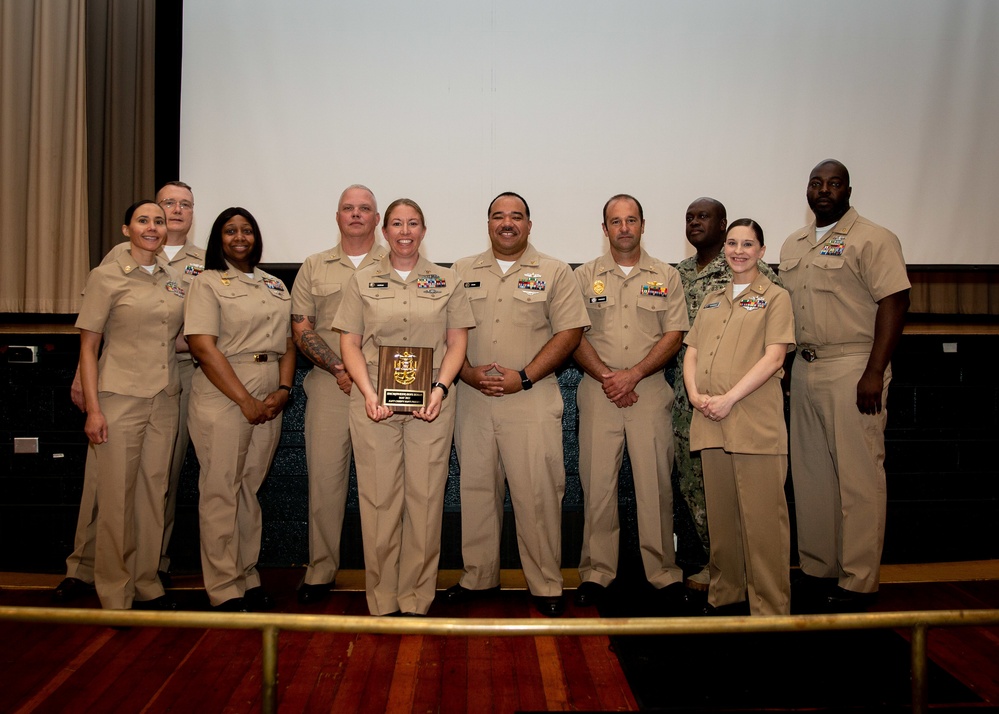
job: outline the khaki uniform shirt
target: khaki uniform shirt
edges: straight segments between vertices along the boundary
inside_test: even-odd
[[[386,248],[375,245],[356,268],[339,243],[334,249],[311,255],[302,263],[292,289],[292,314],[314,317],[314,331],[339,355],[339,338],[332,329],[333,322],[348,285],[356,271],[372,266],[388,253]]]
[[[469,332],[467,359],[472,366],[495,362],[507,368],[519,370],[529,364],[556,332],[590,325],[579,288],[567,264],[538,252],[530,243],[524,253],[507,274],[503,274],[491,250],[456,261],[454,268],[466,291],[474,314],[476,329]]]
[[[643,359],[666,333],[674,331],[686,332],[690,327],[679,274],[673,267],[648,255],[643,249],[638,263],[626,277],[609,252],[600,258],[578,267],[574,274],[582,292],[591,326],[585,337],[605,364],[613,370],[627,369]]]
[[[269,352],[281,355],[285,353],[290,332],[290,295],[282,281],[255,267],[252,279],[229,265],[226,271],[206,270],[191,284],[185,306],[185,335],[202,334],[217,336],[216,347],[228,358],[238,355]]]
[[[157,261],[172,268],[179,276],[185,285],[185,291],[188,284],[199,274],[204,270],[204,249],[188,241],[176,254],[172,260],[167,260],[166,255],[162,249],[156,255]],[[114,246],[102,260],[101,265],[114,261],[124,252],[128,251],[131,244],[128,240]],[[177,352],[177,361],[188,361],[192,360],[191,352]]]
[[[723,249],[703,270],[697,271],[697,255],[689,257],[677,264],[676,269],[680,276],[686,298],[689,321],[693,322],[704,298],[708,295],[721,289],[731,281],[732,274],[725,258]],[[687,348],[683,345],[677,355],[676,368],[672,375],[673,387],[675,392],[674,411],[674,430],[678,429],[680,420],[677,416],[678,412],[690,412],[692,409],[687,398],[685,385],[683,381],[682,367]],[[778,286],[783,287],[781,280],[767,264],[760,260],[757,265],[760,272]]]
[[[855,209],[851,208],[826,234],[823,242],[815,243],[815,222],[789,235],[782,247],[779,270],[782,278],[793,299],[797,345],[818,347],[851,343],[873,343],[877,302],[885,297],[910,288],[899,240],[893,233],[859,216]]]
[[[706,297],[684,342],[697,350],[697,374],[695,378],[698,390],[703,394],[720,395],[728,391],[763,357],[767,346],[773,344],[794,345],[794,323],[788,292],[774,284],[766,277],[761,275],[733,301],[731,285]],[[710,421],[698,411],[694,412],[690,437],[690,451],[720,447],[731,453],[756,454],[787,454],[787,438],[780,381],[783,370],[778,370],[766,383],[734,405],[730,414],[719,422]]]
[[[179,373],[176,364],[175,339],[182,325],[185,289],[179,277],[173,270],[158,262],[152,275],[135,263],[128,251],[122,251],[114,261],[100,266],[91,271],[86,284],[83,304],[76,323],[77,328],[103,334],[105,345],[99,361],[98,390],[149,399],[164,389],[169,396],[180,392]]]
[[[474,327],[475,323],[464,289],[453,270],[439,266],[422,257],[406,279],[402,280],[392,267],[387,253],[376,264],[357,271],[348,285],[333,324],[334,329],[347,333],[362,335],[362,350],[372,379],[376,383],[380,345],[430,347],[434,349],[434,370],[439,370],[445,351],[446,329]]]

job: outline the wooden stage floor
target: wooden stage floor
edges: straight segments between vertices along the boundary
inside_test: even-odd
[[[608,637],[471,637],[284,632],[280,633],[278,699],[281,712],[393,712],[635,711],[651,706],[634,693],[657,682],[632,686]],[[0,712],[251,712],[260,711],[261,639],[259,632],[161,628],[112,629],[107,627],[0,622]],[[886,566],[881,595],[874,610],[999,609],[999,561],[912,566]],[[978,710],[999,709],[999,628],[958,627],[930,630],[930,662],[958,682],[966,693],[956,708]],[[332,598],[308,609],[297,603],[294,592],[302,570],[264,570],[264,581],[277,600],[277,611],[366,615],[362,572],[342,572]],[[445,617],[537,617],[518,572],[505,572],[502,594],[454,607],[436,601],[430,615]],[[0,573],[0,606],[50,606],[52,589],[62,576]],[[176,577],[173,595],[188,610],[206,607],[198,575]],[[709,697],[701,707],[695,694],[680,698],[667,710],[710,709]],[[775,710],[773,704],[757,700],[740,702],[740,711]],[[595,611],[575,608],[569,599],[565,617],[592,617]],[[443,588],[456,580],[457,572],[441,573]],[[92,596],[72,606],[98,607],[96,597]],[[567,587],[579,582],[574,571],[566,571]],[[783,710],[814,710],[813,706],[784,706]],[[724,673],[715,673],[717,686],[724,686]],[[705,686],[704,682],[689,681],[690,688]]]

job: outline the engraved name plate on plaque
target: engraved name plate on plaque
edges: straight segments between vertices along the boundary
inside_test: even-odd
[[[433,374],[433,348],[422,347],[380,346],[379,351],[378,382],[377,389],[380,404],[389,408],[396,412],[409,413],[421,410],[428,404]]]

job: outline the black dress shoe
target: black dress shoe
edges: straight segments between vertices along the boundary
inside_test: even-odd
[[[704,614],[708,616],[747,616],[751,615],[748,601],[739,601],[741,602],[731,603],[715,607],[707,603],[704,608]]]
[[[217,605],[213,606],[213,610],[221,612],[249,612],[246,606],[243,598],[232,598]]]
[[[864,593],[848,590],[837,585],[826,597],[827,612],[839,613],[860,612],[865,610],[876,601],[878,592]]]
[[[796,614],[807,614],[824,613],[829,611],[827,599],[830,594],[837,589],[837,579],[833,577],[824,578],[809,575],[800,570],[791,570],[791,613]]]
[[[450,604],[456,604],[464,602],[491,594],[495,594],[500,592],[500,586],[478,590],[473,590],[465,588],[459,583],[452,586],[445,591],[445,600]]]
[[[574,604],[578,607],[587,607],[599,605],[606,593],[606,587],[598,583],[587,581],[581,583],[575,592],[573,599]]]
[[[543,615],[549,617],[557,617],[562,615],[564,611],[564,600],[562,596],[533,596],[534,605],[537,611]]]
[[[168,589],[172,588],[172,578],[169,572],[164,571],[160,570],[157,573],[158,577],[163,588]]]
[[[334,582],[322,584],[308,584],[304,583],[300,585],[297,591],[297,599],[300,604],[305,605],[312,605],[324,601],[329,598]]]
[[[659,608],[664,616],[669,617],[680,617],[692,614],[686,588],[682,582],[676,582],[657,590],[656,596],[658,601]]]
[[[167,594],[150,600],[142,601],[133,601],[132,610],[156,611],[174,611],[178,610],[177,603]]]
[[[73,601],[94,593],[95,589],[93,583],[87,583],[77,578],[72,577],[68,577],[59,583],[53,592],[53,600],[63,603]]]
[[[249,611],[254,612],[267,611],[273,609],[275,604],[272,597],[266,592],[262,586],[258,586],[245,591],[243,598],[246,607]]]

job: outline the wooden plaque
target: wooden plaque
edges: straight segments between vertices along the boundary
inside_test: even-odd
[[[395,412],[410,413],[421,410],[428,404],[433,378],[433,348],[422,347],[380,346],[379,351],[378,382],[377,388],[380,404],[390,408]]]

